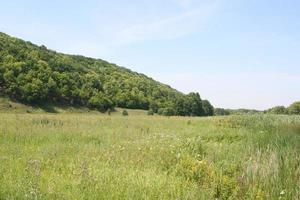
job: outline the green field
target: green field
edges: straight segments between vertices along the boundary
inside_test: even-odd
[[[129,117],[122,117],[120,113],[110,115],[96,113],[66,113],[52,114],[4,113],[0,114],[0,199],[278,199],[295,200],[300,199],[300,117],[264,115],[197,118],[148,116],[141,111],[129,111]]]

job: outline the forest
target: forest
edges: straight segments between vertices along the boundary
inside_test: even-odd
[[[214,114],[214,108],[208,100],[202,100],[198,93],[194,93],[184,94],[174,89],[169,86],[156,81],[142,74],[134,72],[126,68],[118,66],[100,59],[95,59],[77,55],[68,55],[56,52],[48,49],[44,46],[38,46],[26,41],[9,36],[4,33],[0,33],[0,92],[2,96],[7,96],[13,100],[23,103],[33,105],[39,105],[47,103],[66,105],[83,106],[101,111],[114,110],[115,107],[150,110],[150,113],[157,113],[161,115],[171,116],[175,115],[182,116],[210,116]]]

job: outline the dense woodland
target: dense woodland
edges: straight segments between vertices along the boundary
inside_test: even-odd
[[[162,115],[199,116],[209,116],[214,114],[214,109],[208,100],[201,100],[199,93],[184,94],[168,86],[158,82],[144,75],[102,60],[75,55],[68,55],[56,52],[48,49],[44,46],[38,46],[28,42],[0,33],[0,93],[22,103],[38,105],[48,103],[67,105],[72,105],[85,106],[102,111],[112,110],[117,107],[148,110],[152,113],[157,113]]]

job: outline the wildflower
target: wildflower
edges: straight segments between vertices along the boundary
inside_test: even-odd
[[[192,166],[192,172],[195,173],[196,173],[198,169],[197,166]]]
[[[197,163],[201,165],[205,165],[206,163],[206,161],[202,160],[201,161],[197,161]]]
[[[285,194],[285,190],[282,190],[280,193],[280,195],[284,195]]]

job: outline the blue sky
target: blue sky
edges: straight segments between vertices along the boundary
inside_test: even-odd
[[[187,93],[193,91],[199,92],[203,98],[209,99],[215,107],[235,108],[250,108],[263,109],[277,105],[288,105],[300,98],[300,1],[296,0],[157,0],[97,0],[87,0],[83,1],[69,0],[34,0],[20,1],[14,0],[6,1],[0,0],[0,31],[10,34],[37,44],[43,44],[50,48],[64,53],[81,54],[87,56],[104,59],[117,64],[148,75],[181,91]]]

